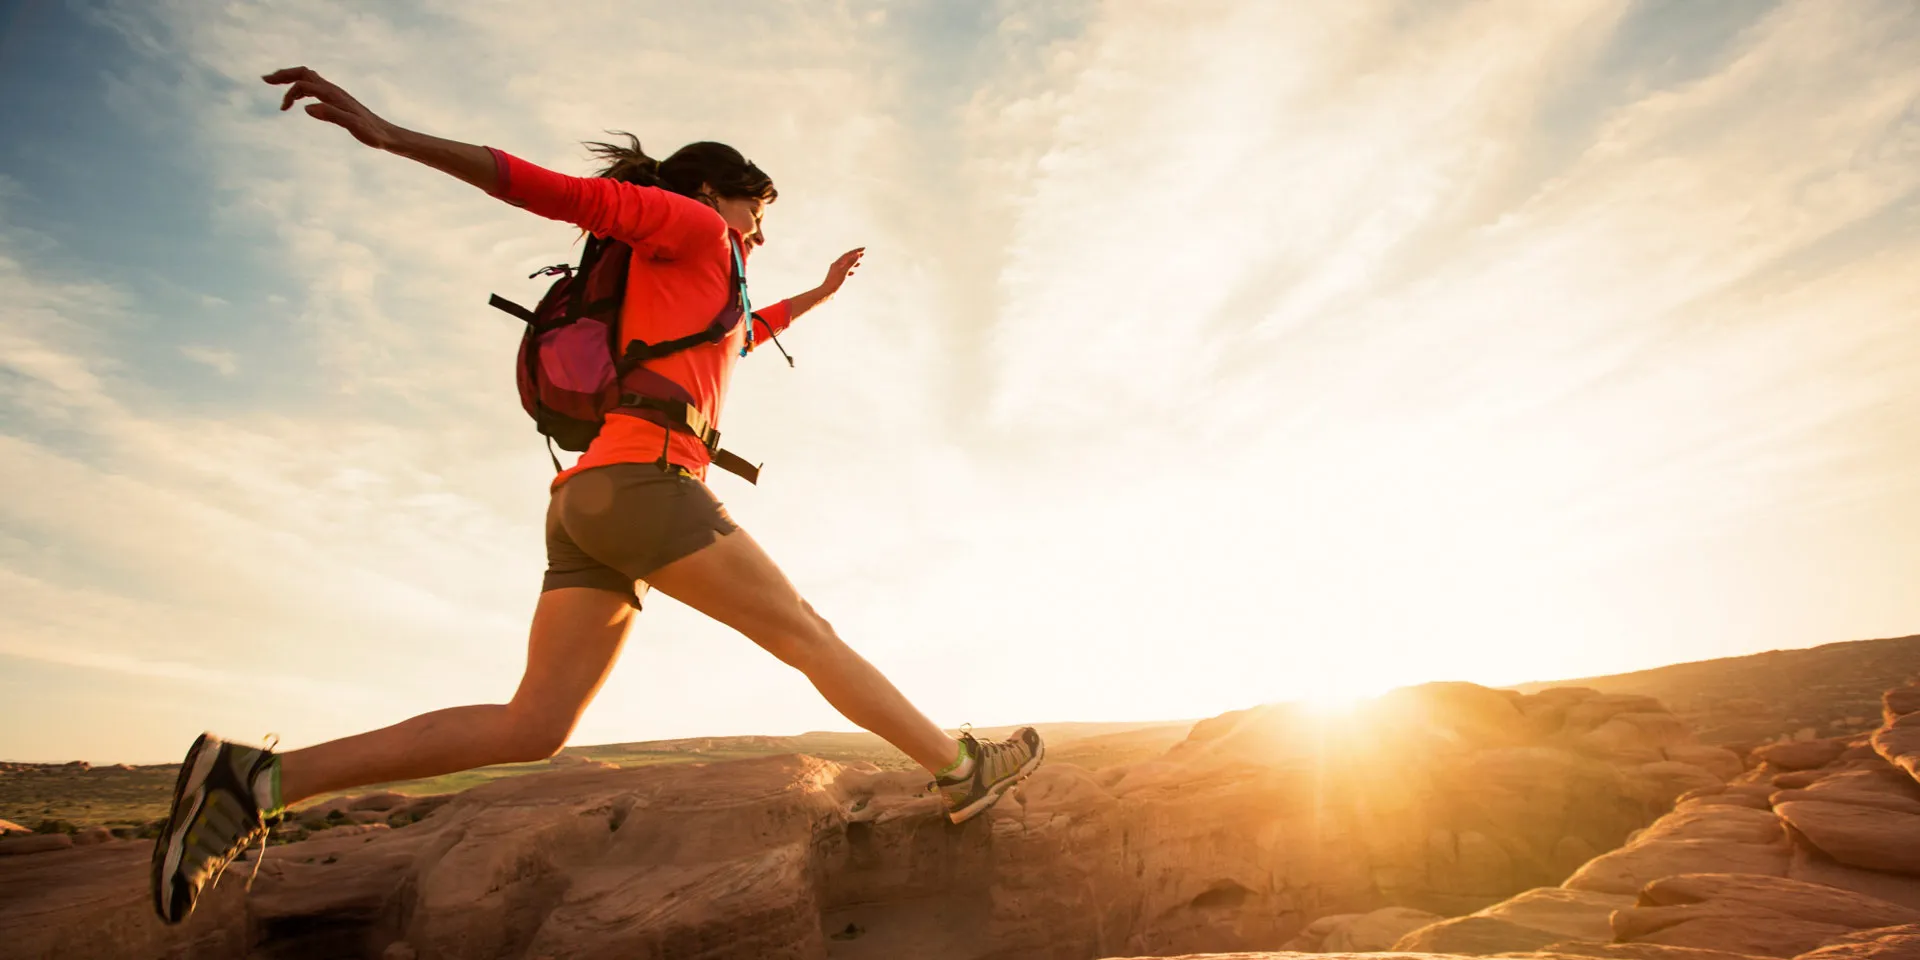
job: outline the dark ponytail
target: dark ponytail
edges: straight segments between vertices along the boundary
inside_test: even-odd
[[[591,142],[584,145],[605,165],[596,175],[640,185],[658,187],[691,197],[697,196],[703,184],[710,186],[715,193],[728,198],[773,201],[778,195],[771,178],[732,147],[714,142],[698,142],[682,147],[663,161],[647,156],[634,134],[617,131],[608,131],[627,138],[627,144]]]

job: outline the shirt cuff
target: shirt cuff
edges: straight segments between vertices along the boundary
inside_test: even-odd
[[[792,321],[792,314],[789,300],[783,300],[770,306],[756,310],[753,314],[754,325],[753,330],[755,337],[776,335],[786,330]]]

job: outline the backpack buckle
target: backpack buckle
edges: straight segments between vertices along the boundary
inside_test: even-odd
[[[705,445],[710,453],[718,448],[720,433],[711,427],[707,418],[695,405],[685,405],[683,420],[690,432]]]
[[[639,339],[635,338],[627,343],[625,350],[619,359],[617,365],[622,373],[626,372],[645,363],[655,357],[654,346]]]
[[[557,264],[537,271],[529,275],[529,280],[542,276],[552,276],[564,273],[568,278],[572,277],[574,268],[569,264]]]
[[[619,399],[619,406],[652,410],[665,415],[677,426],[685,430],[706,447],[710,454],[718,451],[720,432],[713,428],[709,420],[696,406],[679,401],[644,396],[633,392],[623,392]]]

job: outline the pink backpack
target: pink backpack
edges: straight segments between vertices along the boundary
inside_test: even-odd
[[[489,303],[528,324],[518,352],[517,380],[522,405],[548,443],[556,471],[561,467],[551,447],[584,452],[601,429],[608,414],[617,409],[693,436],[706,446],[715,465],[757,483],[759,467],[719,447],[719,435],[695,405],[695,398],[679,384],[642,366],[648,361],[724,339],[750,312],[740,246],[734,239],[730,301],[703,331],[652,345],[635,339],[620,350],[620,315],[632,248],[620,241],[590,236],[578,266],[559,263],[529,276],[558,276],[533,310],[493,294]],[[755,335],[749,323],[742,355],[751,347]]]

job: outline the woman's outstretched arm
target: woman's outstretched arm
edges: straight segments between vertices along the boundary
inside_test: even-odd
[[[864,246],[844,253],[831,264],[822,283],[817,287],[789,299],[790,321],[830,298],[858,268],[864,255]]]
[[[797,318],[833,296],[858,267],[864,254],[864,247],[845,252],[831,264],[821,285],[789,298],[763,310],[755,311],[754,318],[759,324],[755,334],[780,334]]]
[[[398,127],[375,114],[342,89],[305,66],[278,70],[263,77],[265,83],[288,86],[281,107],[283,112],[307,97],[316,101],[303,107],[308,115],[341,126],[363,144],[420,162],[495,195],[499,189],[498,163],[492,151],[485,147],[443,139]]]
[[[663,190],[596,177],[581,178],[561,174],[487,147],[444,139],[399,127],[373,113],[338,86],[306,67],[280,70],[262,77],[268,84],[287,85],[282,111],[306,97],[316,101],[303,107],[310,116],[340,126],[364,144],[412,159],[477,187],[499,199],[549,219],[559,220],[640,248],[674,254],[690,244],[724,242],[726,226],[718,215],[698,201]]]

